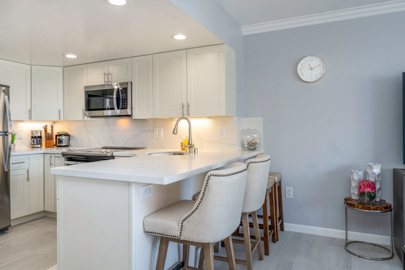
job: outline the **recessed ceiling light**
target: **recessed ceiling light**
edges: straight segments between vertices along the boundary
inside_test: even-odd
[[[171,37],[177,40],[184,40],[188,37],[183,34],[176,34]]]
[[[68,58],[75,59],[73,58],[77,58],[77,56],[73,54],[66,54],[65,56]]]
[[[108,0],[109,3],[113,5],[119,6],[123,6],[123,5],[127,4],[127,0]]]

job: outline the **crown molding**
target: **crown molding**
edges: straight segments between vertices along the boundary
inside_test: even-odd
[[[249,35],[268,32],[314,25],[347,20],[372,16],[396,12],[405,11],[405,0],[395,0],[379,4],[375,4],[329,12],[321,13],[313,15],[304,16],[261,23],[242,26],[243,35]]]

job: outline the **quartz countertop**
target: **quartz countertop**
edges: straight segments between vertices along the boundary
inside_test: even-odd
[[[69,148],[67,147],[53,147],[51,148],[29,148],[13,149],[11,152],[11,156],[27,155],[40,154],[58,154],[62,153],[63,150],[67,150]]]
[[[198,154],[171,156],[152,156],[147,153],[153,152],[172,151],[171,149],[145,149],[143,150],[127,151],[121,152],[123,155],[133,153],[137,156],[111,160],[88,163],[62,167],[52,168],[51,173],[55,175],[85,178],[89,178],[140,183],[158,184],[165,185],[173,183],[184,179],[222,167],[229,164],[250,158],[262,153],[262,151],[226,151],[200,150]]]

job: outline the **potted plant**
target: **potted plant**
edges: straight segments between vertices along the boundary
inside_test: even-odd
[[[16,148],[15,141],[17,133],[16,132],[12,132],[10,133],[11,137],[11,149],[15,149]]]

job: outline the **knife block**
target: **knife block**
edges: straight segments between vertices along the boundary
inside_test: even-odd
[[[50,148],[54,147],[53,133],[46,133],[45,136],[45,148]]]

